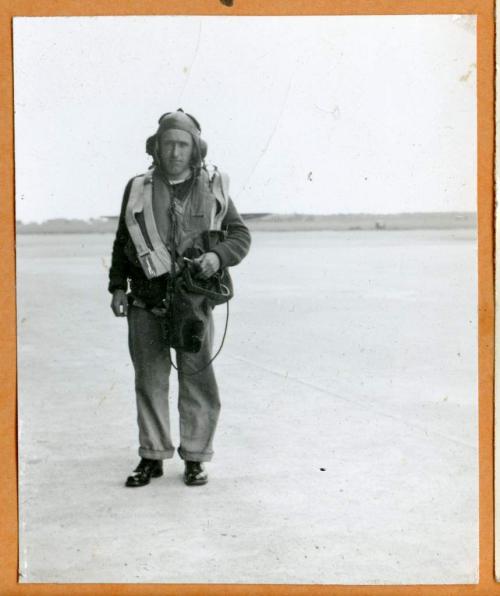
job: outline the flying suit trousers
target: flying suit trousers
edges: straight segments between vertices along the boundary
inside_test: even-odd
[[[142,308],[131,305],[128,310],[129,348],[135,372],[135,386],[139,432],[139,456],[151,459],[164,459],[173,457],[175,450],[171,437],[168,393],[171,367],[168,348],[163,337],[161,318]],[[211,312],[208,317],[207,328],[200,352],[194,353],[177,352],[177,363],[186,375],[178,374],[179,382],[178,406],[180,425],[180,445],[177,451],[182,459],[193,461],[210,461],[213,455],[212,443],[220,410],[219,395],[212,364],[193,376],[189,374],[204,367],[211,357],[214,326]]]

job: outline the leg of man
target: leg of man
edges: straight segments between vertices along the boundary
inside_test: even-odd
[[[210,312],[207,321],[207,330],[200,351],[196,353],[178,353],[178,361],[180,365],[179,382],[179,400],[178,404],[180,419],[180,446],[178,452],[182,459],[190,461],[210,461],[213,455],[212,443],[220,410],[220,402],[218,389],[212,365],[204,368],[211,357],[213,342],[214,327],[212,313]],[[192,373],[203,368],[201,372],[193,375]],[[183,376],[182,372],[188,373]]]
[[[170,368],[169,349],[163,338],[162,319],[147,310],[131,305],[128,310],[129,338],[129,348],[135,372],[135,384],[139,432],[139,455],[144,458],[160,460],[173,457],[175,449],[171,440],[168,397]]]

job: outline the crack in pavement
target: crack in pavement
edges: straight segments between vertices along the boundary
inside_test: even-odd
[[[477,451],[477,446],[460,440],[456,438],[432,429],[428,429],[418,424],[411,423],[399,416],[387,412],[357,399],[351,399],[317,385],[289,375],[288,372],[284,373],[274,370],[254,361],[238,356],[229,356],[233,359],[255,367],[274,375],[296,383],[325,394],[332,396],[338,399],[365,409],[369,409],[377,414],[397,421],[412,429],[422,432],[427,436],[430,434],[472,450]]]

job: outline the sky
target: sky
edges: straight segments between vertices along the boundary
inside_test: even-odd
[[[258,17],[81,17],[15,18],[14,23],[16,218],[26,223],[60,217],[85,219],[118,214],[124,187],[130,178],[147,170],[151,162],[145,151],[145,139],[155,132],[159,115],[181,107],[199,120],[208,148],[208,160],[230,175],[232,197],[240,212],[307,213],[311,214],[446,211],[474,211],[476,207],[476,40],[474,16],[426,15],[418,16]]]

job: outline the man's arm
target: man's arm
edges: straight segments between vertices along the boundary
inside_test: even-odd
[[[109,279],[108,290],[111,294],[116,290],[121,290],[126,291],[128,286],[127,280],[129,265],[127,257],[124,250],[129,237],[128,230],[125,221],[125,212],[132,183],[131,179],[125,188],[119,220],[118,227],[113,245],[111,265],[109,272]]]
[[[227,213],[222,223],[222,229],[227,229],[227,236],[224,241],[216,245],[212,250],[219,257],[220,265],[223,268],[239,264],[243,258],[247,255],[251,244],[251,236],[247,226],[245,225],[232,200],[229,197]]]
[[[124,249],[129,237],[128,231],[125,221],[125,212],[130,192],[132,180],[127,185],[124,192],[117,231],[113,245],[111,266],[109,272],[109,278],[108,291],[113,294],[111,304],[111,308],[115,316],[122,317],[127,316],[128,304],[126,293],[128,286],[128,260]]]

